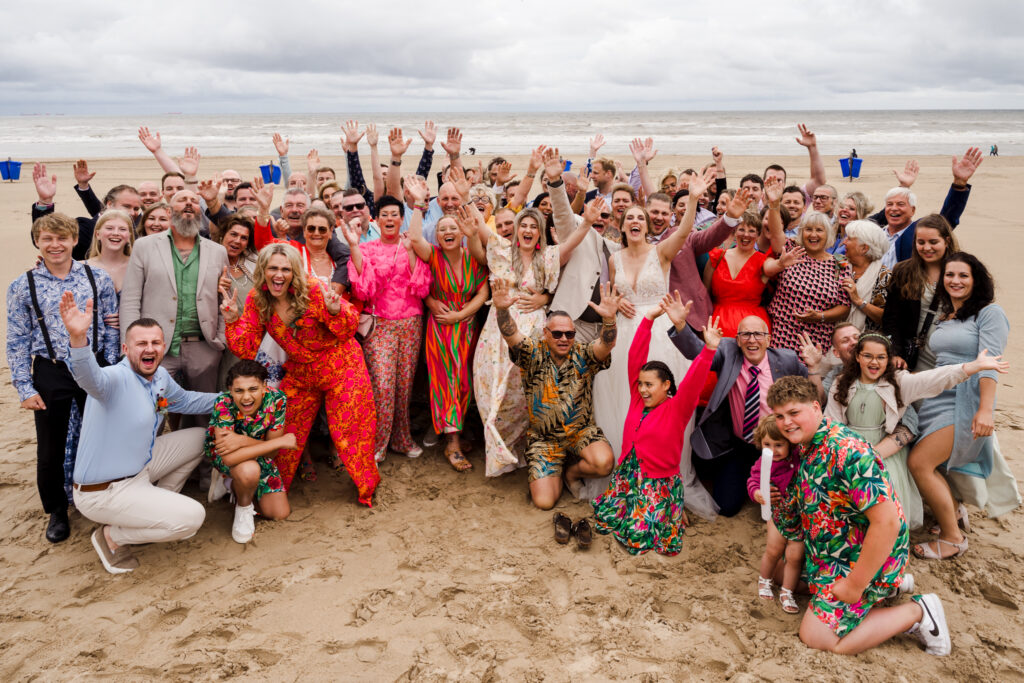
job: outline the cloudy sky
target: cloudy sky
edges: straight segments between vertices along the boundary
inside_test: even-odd
[[[965,108],[1024,108],[1024,2],[907,0],[842,2],[707,2],[702,5],[634,0],[571,2],[519,0],[467,2],[393,0],[217,3],[211,0],[136,1],[132,3],[54,0],[45,4],[6,2],[0,13],[8,38],[0,43],[0,114],[44,113],[99,114],[238,112],[810,109]]]

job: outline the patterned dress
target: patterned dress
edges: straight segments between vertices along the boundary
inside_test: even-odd
[[[470,373],[471,356],[475,345],[478,330],[475,316],[471,316],[453,325],[439,325],[432,315],[428,315],[425,342],[425,352],[430,381],[430,403],[433,426],[436,433],[461,432],[472,389]],[[472,300],[487,277],[487,270],[464,249],[460,265],[461,277],[457,277],[453,267],[439,247],[432,247],[429,264],[432,275],[430,295],[448,307],[460,309]]]
[[[529,423],[527,404],[520,375],[510,360],[507,346],[498,327],[496,310],[491,308],[473,356],[473,389],[484,430],[485,444],[485,474],[491,478],[510,471],[523,464],[523,442]],[[487,248],[488,266],[492,279],[501,278],[511,283],[510,292],[513,296],[528,294],[526,288],[552,292],[556,289],[560,270],[558,246],[550,246],[533,257],[543,259],[544,282],[536,282],[532,268],[526,268],[521,278],[516,277],[512,264],[512,243],[496,235],[488,239]],[[522,313],[514,306],[508,310],[523,336],[537,337],[545,324],[546,313],[542,308],[530,313]]]
[[[832,323],[802,323],[795,317],[809,309],[824,311],[839,305],[850,306],[849,296],[840,284],[844,277],[852,277],[852,270],[849,263],[829,255],[821,260],[806,256],[796,263],[782,271],[777,280],[777,289],[767,310],[771,321],[771,345],[776,348],[786,348],[798,353],[800,348],[799,335],[805,332],[826,354],[831,347]],[[791,241],[787,246],[787,250],[793,246]]]
[[[373,493],[380,479],[374,457],[373,446],[376,417],[369,378],[360,348],[354,337],[359,318],[353,307],[343,300],[338,315],[333,315],[327,309],[320,285],[315,285],[310,289],[309,308],[288,326],[275,312],[266,323],[261,320],[255,306],[255,292],[251,292],[239,320],[226,324],[226,337],[230,350],[241,358],[254,358],[265,332],[269,333],[288,355],[285,365],[286,375],[280,387],[287,397],[286,428],[296,434],[297,446],[295,450],[280,450],[274,460],[280,471],[285,490],[289,489],[321,400],[325,403],[331,436],[339,455],[358,490],[359,502],[371,507]]]
[[[214,428],[232,429],[235,433],[244,435],[257,439],[265,439],[266,435],[285,426],[286,410],[286,398],[283,392],[268,388],[258,409],[252,416],[245,416],[240,413],[229,392],[225,392],[218,396],[213,408],[204,446],[204,455],[224,476],[230,476],[230,467],[225,464],[220,455],[213,453],[213,447],[216,433]],[[254,496],[258,500],[266,494],[285,491],[279,471],[272,458],[268,456],[258,456],[256,460],[260,467],[260,476]]]
[[[684,488],[682,479],[679,474],[664,478],[644,478],[634,447],[617,467],[607,490],[592,502],[596,519],[595,530],[603,534],[612,534],[632,555],[641,554],[653,549],[660,554],[673,556],[682,550]],[[651,409],[644,408],[644,418]]]
[[[901,583],[904,569],[908,559],[909,533],[902,508],[894,493],[888,473],[872,448],[847,427],[824,418],[808,446],[800,447],[801,466],[777,507],[773,508],[774,524],[787,540],[803,541],[805,546],[805,569],[812,596],[808,609],[838,636],[843,637],[859,625],[872,607],[885,598]],[[899,522],[899,531],[891,552],[857,603],[848,604],[834,597],[831,588],[836,580],[847,576],[859,556],[869,523],[865,512],[874,505],[891,500],[895,504]]]

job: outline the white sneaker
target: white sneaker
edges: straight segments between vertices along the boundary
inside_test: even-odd
[[[228,491],[224,481],[224,475],[217,469],[213,467],[208,493],[208,503],[213,503],[227,495]]]
[[[896,595],[909,594],[914,594],[915,584],[913,573],[904,573],[902,581],[896,590]]]
[[[431,447],[436,445],[440,442],[440,437],[432,428],[428,428],[425,433],[423,439],[423,447]]]
[[[907,632],[916,636],[925,646],[926,653],[938,656],[947,656],[951,650],[951,640],[941,601],[936,594],[926,594],[919,596],[915,596],[915,601],[921,605],[923,613],[921,620]]]
[[[246,506],[236,506],[232,530],[232,537],[237,543],[244,544],[250,541],[254,535],[255,527],[254,519],[255,513],[253,503]]]

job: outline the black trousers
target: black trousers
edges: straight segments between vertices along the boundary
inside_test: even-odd
[[[84,414],[86,394],[76,383],[64,362],[56,362],[37,356],[33,362],[33,383],[46,407],[34,412],[37,441],[37,486],[44,511],[49,514],[68,507],[64,486],[64,463],[65,447],[72,402],[77,402],[80,413]]]
[[[693,464],[698,477],[712,482],[711,495],[720,508],[719,514],[726,517],[735,516],[749,499],[746,486],[753,465],[761,453],[756,447],[734,436],[732,442],[732,451],[713,460],[693,459]]]

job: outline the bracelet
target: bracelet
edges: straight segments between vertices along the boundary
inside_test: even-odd
[[[823,312],[820,313],[821,317],[820,322],[823,323],[825,322],[825,313]]]
[[[418,210],[424,213],[428,211],[429,207],[428,203],[424,202],[424,203],[413,204],[413,210]]]
[[[557,180],[553,181],[548,181],[546,185],[550,188],[554,188],[562,186],[564,182],[560,176]]]
[[[859,310],[863,311],[866,305],[866,302],[862,300],[861,303],[855,305]]]
[[[402,163],[400,159],[396,160],[392,159],[390,163],[392,167],[393,166],[396,167],[400,167]]]
[[[526,179],[527,178],[531,178],[531,179],[536,177],[536,173],[529,173],[525,174]]]
[[[610,328],[612,327],[616,327],[618,322],[614,320],[611,322],[606,321],[602,319],[602,327]]]

